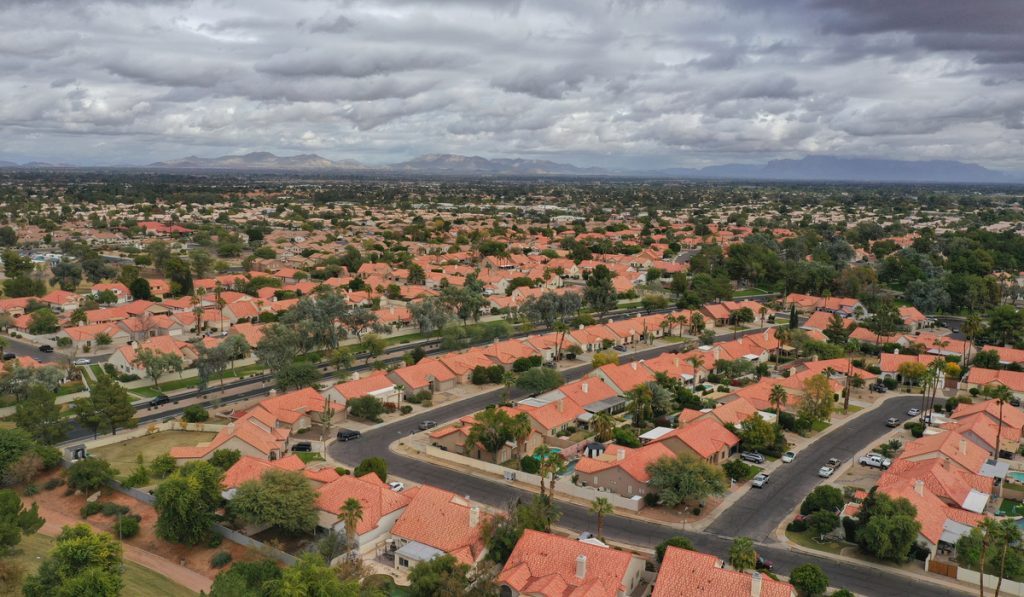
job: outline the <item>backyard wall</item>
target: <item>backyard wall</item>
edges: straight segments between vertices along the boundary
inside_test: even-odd
[[[1001,587],[1000,594],[1015,597],[1024,597],[1024,583],[1003,579]],[[958,567],[956,579],[965,582],[976,587],[979,585],[979,573],[962,567]],[[987,574],[985,574],[985,582],[986,592],[990,590],[994,591],[996,585],[999,581],[998,577]]]
[[[452,453],[432,446],[426,446],[422,449],[427,455],[435,458],[448,461],[458,465],[462,468],[468,468],[494,475],[501,478],[505,478],[506,473],[514,473],[517,481],[523,482],[535,487],[540,487],[540,476],[510,469]],[[643,506],[643,500],[631,500],[610,492],[599,491],[591,487],[580,487],[573,485],[568,477],[560,478],[556,486],[556,492],[564,496],[585,500],[589,502],[598,497],[604,497],[616,507],[633,512],[639,511]],[[511,485],[513,481],[505,481]]]
[[[167,422],[143,424],[131,429],[121,430],[115,435],[109,435],[82,442],[88,451],[99,447],[116,444],[127,440],[165,431],[181,431],[218,432],[227,426],[218,424],[177,422]]]

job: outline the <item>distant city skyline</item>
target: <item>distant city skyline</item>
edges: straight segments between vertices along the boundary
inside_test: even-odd
[[[9,0],[0,7],[0,161],[43,161],[90,165],[139,165],[191,155],[208,157],[265,150],[281,155],[315,153],[333,160],[355,159],[370,164],[394,163],[430,152],[546,160],[606,168],[651,169],[746,163],[819,155],[915,160],[957,160],[1007,172],[1024,172],[1024,12],[1016,0],[998,0],[969,4],[920,0],[845,2],[837,0],[706,0],[671,2],[632,0],[538,2],[529,0],[309,0],[285,3],[269,0]]]

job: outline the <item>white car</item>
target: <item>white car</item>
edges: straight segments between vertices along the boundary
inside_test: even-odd
[[[907,411],[907,416],[912,417],[913,417],[917,416],[921,414],[921,410],[918,408],[912,408]]]
[[[818,472],[818,476],[822,478],[827,478],[831,477],[834,472],[834,468],[830,466],[822,466]]]
[[[396,492],[400,492],[404,491],[405,487],[404,483],[400,482],[394,481],[388,483],[389,487]]]
[[[80,366],[85,365],[89,365],[91,362],[91,360],[87,358],[78,358],[73,361],[73,364],[76,365]]]
[[[796,452],[792,451],[787,451],[782,457],[781,459],[783,463],[789,463],[794,460],[796,456]]]
[[[880,454],[874,453],[869,453],[859,458],[859,462],[861,465],[868,466],[885,470],[891,466],[891,460]]]
[[[770,476],[765,473],[760,473],[752,479],[752,486],[758,488],[762,488],[769,480]]]

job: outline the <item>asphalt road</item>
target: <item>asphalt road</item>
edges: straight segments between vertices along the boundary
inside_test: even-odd
[[[903,421],[909,408],[920,405],[920,396],[907,396],[891,397],[882,405],[860,416],[813,442],[800,452],[792,463],[784,464],[777,468],[766,485],[762,489],[753,488],[718,517],[707,529],[708,533],[725,536],[733,536],[742,528],[742,534],[760,542],[766,541],[774,530],[802,501],[811,490],[824,480],[817,475],[817,471],[831,458],[840,458],[845,466],[853,459],[853,466],[859,466],[856,461],[862,454],[877,445],[879,438],[891,430],[884,424],[888,418],[895,417]]]

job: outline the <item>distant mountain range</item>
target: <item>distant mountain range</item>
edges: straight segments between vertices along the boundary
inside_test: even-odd
[[[676,168],[653,170],[626,170],[584,167],[544,160],[512,159],[497,159],[449,154],[430,154],[394,164],[373,166],[354,160],[334,161],[315,154],[280,156],[267,152],[254,152],[242,155],[230,155],[208,158],[193,156],[150,164],[139,168],[177,170],[282,171],[311,172],[365,171],[386,174],[400,174],[405,173],[480,176],[621,176],[626,177],[801,181],[900,182],[965,183],[1023,183],[1024,175],[991,170],[975,164],[945,160],[913,161],[825,156],[808,156],[801,159],[774,160],[761,165],[731,164],[711,166],[698,169]],[[74,167],[63,164],[0,162],[0,168],[63,168]]]

